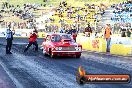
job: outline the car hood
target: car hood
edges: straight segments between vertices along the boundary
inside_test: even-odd
[[[63,47],[74,46],[81,46],[81,45],[75,42],[73,42],[69,41],[71,42],[56,42],[52,43],[52,45],[57,46]]]

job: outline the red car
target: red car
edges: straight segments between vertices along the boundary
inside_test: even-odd
[[[78,58],[80,58],[82,51],[82,45],[78,44],[73,40],[71,35],[63,33],[54,33],[52,34],[48,34],[46,38],[44,38],[44,42],[42,44],[43,49],[43,53],[46,55],[50,55],[51,57],[60,56],[72,56]]]

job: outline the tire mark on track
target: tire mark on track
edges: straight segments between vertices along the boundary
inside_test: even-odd
[[[41,55],[39,56],[38,54],[37,57],[40,57],[38,59],[35,59],[33,61],[35,60],[36,63],[41,64],[40,66],[42,66],[43,64],[46,64],[47,65],[47,67],[50,67],[50,70],[55,73],[54,74],[57,74],[60,77],[64,78],[66,76],[64,75],[66,73],[66,74],[68,74],[68,76],[66,75],[67,77],[66,78],[68,78],[69,79],[68,82],[70,82],[70,81],[75,84],[74,85],[77,85],[76,80],[74,80],[75,79],[75,74],[73,74],[71,75],[71,73],[70,72],[67,72],[67,71],[65,72],[65,70],[62,70],[62,69],[60,70],[60,64],[57,65],[57,63],[49,59],[47,59],[48,57],[46,59],[43,59],[44,58],[43,55]],[[94,86],[92,86],[92,84],[91,85],[89,85],[90,88],[94,88]],[[59,74],[56,73],[59,71]],[[46,64],[46,63],[50,63],[50,64]],[[71,69],[74,69],[70,67]],[[57,70],[54,70],[54,68]],[[62,66],[65,65],[63,64]],[[42,60],[42,62],[40,60]],[[62,73],[60,73],[62,71]],[[28,57],[27,55],[26,56]],[[65,79],[62,79],[65,80]],[[46,60],[46,62],[45,61]],[[49,61],[47,62],[47,61]],[[63,74],[63,73],[65,73]],[[72,77],[70,78],[70,77]],[[18,50],[18,49],[17,49]],[[34,56],[34,55],[33,56]],[[33,58],[32,59],[33,59]],[[67,66],[66,66],[67,67]],[[73,71],[72,71],[73,72]],[[69,74],[68,73],[69,73]],[[68,84],[68,83],[67,84]]]
[[[71,82],[75,81],[73,78],[75,77],[74,73],[77,68],[80,64],[80,63],[84,63],[86,65],[84,65],[86,68],[89,63],[91,64],[92,60],[86,60],[83,58],[79,59],[81,60],[76,59],[78,60],[75,60],[71,59],[73,60],[69,59],[65,60],[65,58],[61,60],[57,59],[58,60],[54,59],[49,59],[48,57],[44,57],[43,55],[43,54],[39,52],[39,55],[35,54],[36,55],[31,55],[35,53],[32,53],[28,56],[27,54],[26,57],[36,57],[34,58],[38,57],[39,58],[35,59],[34,60],[35,63],[37,60],[38,65],[43,66],[42,64],[51,63],[46,65],[49,67],[49,66],[52,68],[50,70],[56,73],[54,74],[56,74],[58,69],[58,71],[63,71],[64,74],[65,72],[70,74],[72,78],[71,79],[67,78],[70,80],[73,80]],[[98,88],[104,86],[104,88],[107,88],[105,87],[109,88],[110,85],[104,85],[106,86],[103,85],[101,86],[97,84],[95,85],[96,84],[90,85],[92,84],[88,85],[87,86],[88,87],[89,86],[91,88],[99,86],[98,87]],[[97,67],[96,67],[92,64],[91,68],[96,68],[98,69],[98,66],[103,64],[104,63],[100,63],[98,62],[100,64],[97,64]],[[111,88],[115,88],[119,86],[120,85],[113,85],[113,87]],[[21,54],[22,54],[21,51],[18,50],[18,48],[15,50],[17,51]],[[27,61],[31,61],[30,60],[32,61],[33,58],[31,58]],[[62,73],[57,74],[61,77]],[[65,68],[63,68],[60,66],[65,66]],[[57,68],[55,71],[53,67]],[[125,88],[127,86],[121,85]],[[92,62],[94,63],[98,61],[94,61]],[[67,69],[67,68],[71,68],[72,69]],[[46,61],[47,62],[44,62],[42,61]],[[86,86],[84,86],[82,87],[86,87]],[[44,58],[44,60],[42,59]],[[52,66],[50,66],[51,64]],[[102,68],[101,69],[102,71]]]
[[[26,68],[23,63],[19,61],[21,59],[19,58],[16,59],[14,56],[15,55],[6,55],[8,56],[4,56],[2,57],[1,55],[2,60],[1,58],[1,60],[4,65],[3,66],[7,69],[6,72],[7,70],[10,77],[13,81],[17,88],[36,88],[36,86],[39,86],[37,88],[46,88],[46,87],[44,84],[43,86],[36,80],[31,76],[33,75],[28,74],[24,68]],[[17,55],[19,55],[18,53]],[[28,85],[29,84],[31,85]]]

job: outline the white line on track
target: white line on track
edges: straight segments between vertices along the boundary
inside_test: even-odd
[[[2,61],[0,61],[0,64],[9,77],[13,82],[16,87],[17,88],[24,88],[21,84],[11,73]]]

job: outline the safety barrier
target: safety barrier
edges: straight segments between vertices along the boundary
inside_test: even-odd
[[[111,54],[121,55],[126,56],[132,55],[132,45],[128,45],[118,44],[112,44],[110,51]]]
[[[77,40],[77,42],[81,44],[83,49],[88,50],[100,52],[106,52],[106,41],[104,39],[100,38],[93,38],[87,37],[80,35],[78,35]]]
[[[127,56],[131,56],[132,54],[132,38],[130,38],[124,37],[126,38],[120,37],[111,37],[110,52],[110,54],[119,55]],[[80,43],[81,44],[83,49],[93,51],[102,52],[106,52],[106,43],[105,39],[101,38],[98,38],[86,37],[82,34],[79,34],[77,37],[77,43]]]
[[[127,56],[131,56],[132,54],[132,39],[127,37],[112,37],[111,41],[112,39],[111,44],[110,53],[113,54]]]

